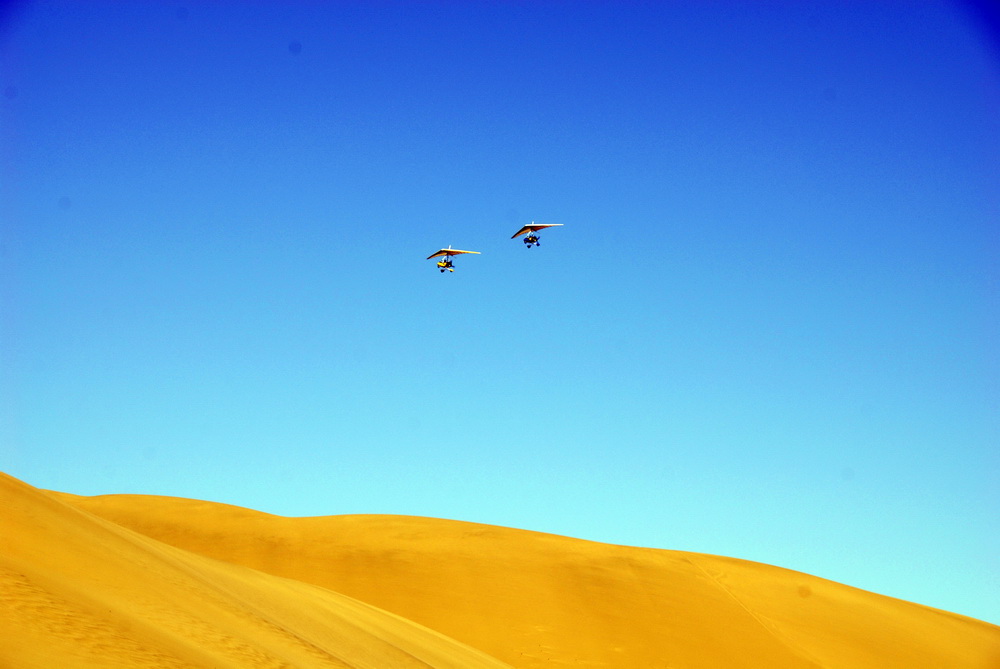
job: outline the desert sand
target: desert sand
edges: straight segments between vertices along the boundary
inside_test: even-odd
[[[616,667],[625,669],[740,668],[997,669],[1000,665],[1000,626],[872,593],[812,576],[763,564],[695,553],[617,546],[535,532],[440,519],[378,515],[287,518],[211,502],[138,495],[83,497],[41,490],[0,473],[0,667],[349,667],[383,669],[398,667]]]

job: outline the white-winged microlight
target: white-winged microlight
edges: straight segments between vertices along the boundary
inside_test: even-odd
[[[564,224],[546,224],[533,222],[524,226],[511,237],[511,240],[523,234],[527,234],[523,241],[527,248],[534,246],[540,246],[539,236],[538,232],[543,229],[562,226]]]
[[[443,258],[437,262],[437,266],[442,274],[446,271],[450,272],[454,272],[452,257],[457,255],[466,254],[480,254],[480,252],[454,249],[449,245],[447,248],[443,248],[430,255],[427,259],[432,259],[438,257]]]

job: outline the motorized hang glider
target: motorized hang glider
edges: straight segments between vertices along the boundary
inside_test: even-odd
[[[538,246],[540,245],[538,232],[543,229],[553,227],[558,227],[564,224],[542,224],[533,222],[524,226],[511,237],[511,240],[523,234],[527,234],[524,240],[526,247],[530,249],[533,245]]]
[[[437,266],[442,273],[446,271],[453,272],[454,270],[452,260],[452,256],[463,254],[480,254],[480,252],[454,249],[450,246],[446,248],[441,249],[426,258],[431,259],[437,257],[442,257],[442,260],[437,262]]]

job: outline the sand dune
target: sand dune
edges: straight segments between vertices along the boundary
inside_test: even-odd
[[[10,605],[0,617],[0,667],[129,666],[460,667],[783,668],[1000,668],[1000,628],[984,622],[863,591],[808,575],[756,563],[699,554],[608,545],[533,532],[461,522],[397,516],[280,517],[220,504],[172,498],[126,495],[87,498],[39,491],[8,477],[0,478],[5,514],[0,523],[5,548],[0,558],[0,587]]]
[[[81,511],[9,477],[0,474],[0,536],[4,537],[0,560],[0,666],[13,668],[114,667],[367,667],[441,667],[494,669],[508,665],[399,617],[322,588],[202,557],[167,545]]]

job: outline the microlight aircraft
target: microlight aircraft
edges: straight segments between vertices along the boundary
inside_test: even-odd
[[[546,228],[562,226],[564,224],[541,224],[533,222],[523,227],[510,238],[513,239],[523,234],[528,233],[523,242],[529,250],[533,245],[540,246],[538,231]]]
[[[480,254],[480,252],[454,249],[449,245],[446,249],[441,249],[426,258],[431,259],[437,257],[442,257],[442,260],[437,262],[437,266],[442,273],[446,271],[454,272],[452,256],[463,254]]]

